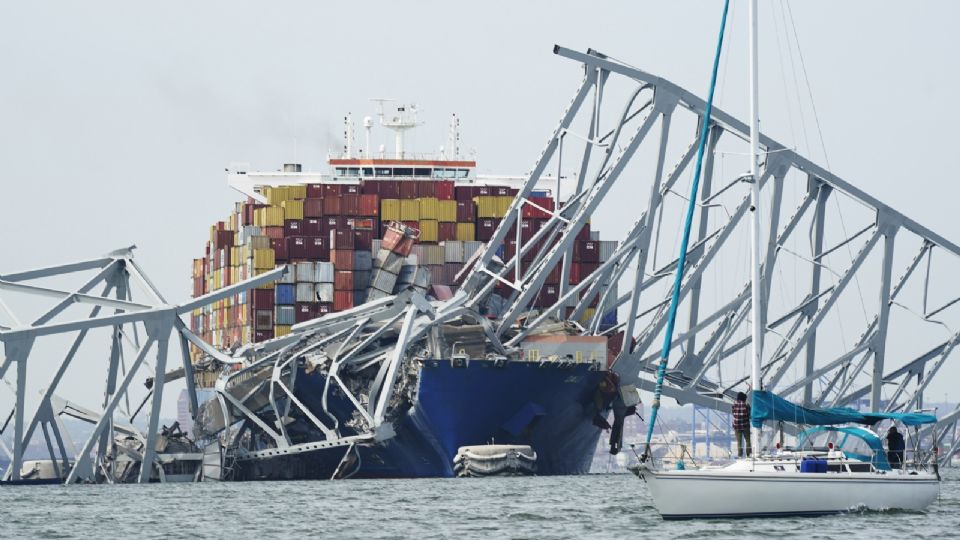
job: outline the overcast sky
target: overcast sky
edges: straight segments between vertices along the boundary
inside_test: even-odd
[[[190,260],[201,255],[209,224],[225,216],[238,196],[225,184],[224,168],[233,161],[250,162],[254,169],[274,169],[294,159],[309,169],[322,169],[327,150],[339,147],[344,113],[372,113],[368,98],[385,96],[418,103],[425,125],[410,142],[419,150],[432,150],[445,142],[448,114],[461,115],[463,146],[477,150],[480,172],[515,174],[529,170],[581,77],[578,66],[551,53],[555,42],[580,50],[592,47],[705,95],[721,6],[720,1],[620,2],[168,2],[147,4],[119,2],[7,2],[0,9],[0,151],[3,229],[0,273],[81,258],[136,243],[138,260],[170,301],[182,301],[190,295]],[[804,1],[790,4],[833,171],[954,241],[959,241],[953,158],[960,115],[954,104],[958,79],[958,2]],[[785,143],[805,147],[793,123],[804,114],[812,159],[823,162],[810,109],[796,110],[796,82],[781,75],[783,3],[762,1],[762,114],[765,129]],[[743,116],[746,2],[737,0],[733,10],[719,102],[733,113]]]

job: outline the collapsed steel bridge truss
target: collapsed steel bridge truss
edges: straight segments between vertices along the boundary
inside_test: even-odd
[[[137,321],[147,325],[148,342],[136,357],[142,362],[148,344],[158,344],[157,375],[166,352],[164,337],[177,328],[184,346],[187,340],[221,363],[242,366],[218,381],[205,432],[234,458],[255,460],[340,447],[345,465],[354,447],[393,437],[392,416],[410,387],[408,375],[418,359],[455,357],[438,336],[441,326],[454,321],[481,327],[491,356],[508,362],[526,336],[551,324],[573,326],[584,335],[608,335],[616,346],[614,367],[624,382],[650,390],[658,356],[675,259],[658,260],[658,251],[669,251],[671,202],[685,202],[681,184],[689,176],[706,103],[681,87],[593,51],[579,52],[557,46],[554,53],[583,65],[584,77],[528,178],[490,242],[465,267],[462,286],[452,299],[437,302],[413,290],[294,326],[291,335],[244,347],[229,357],[202,343],[179,323],[179,314],[277,276],[271,274],[213,293],[184,306],[167,306],[155,291],[155,304],[134,307],[124,298],[98,304],[125,312],[90,323],[0,329],[7,356],[0,373],[16,364],[18,389],[32,340],[44,332],[73,331],[95,325],[116,327],[114,344],[124,339],[119,325]],[[750,343],[748,272],[729,272],[748,211],[760,211],[767,225],[763,270],[764,387],[810,405],[864,405],[876,410],[905,411],[924,407],[924,392],[942,371],[957,344],[959,325],[949,322],[960,296],[938,282],[960,258],[960,247],[767,136],[760,139],[765,156],[760,182],[766,206],[750,209],[746,176],[724,170],[723,159],[747,140],[747,125],[714,107],[695,231],[681,292],[683,314],[672,347],[678,351],[667,373],[664,394],[679,401],[728,411],[732,395],[747,388],[747,373],[736,369]],[[631,201],[615,210],[628,218],[620,241],[590,275],[560,289],[559,299],[546,309],[532,307],[548,277],[559,265],[562,284],[568,284],[580,231],[591,219],[598,221],[625,184]],[[293,392],[300,366],[327,374],[322,406],[332,388],[348,398],[355,410],[349,436],[332,413],[308,409]],[[562,206],[526,241],[521,234],[524,210],[548,169],[565,180]],[[53,425],[48,411],[25,423],[20,398],[15,413],[15,459],[37,424]],[[291,435],[287,424],[292,414],[306,418],[318,437],[305,441]],[[942,414],[936,430],[942,441],[955,429],[960,409]],[[79,460],[70,478],[90,477],[103,452]],[[108,395],[103,418],[113,413],[131,375]],[[84,448],[88,454],[112,424],[102,420]],[[515,255],[504,261],[497,250],[507,239],[516,241]],[[254,430],[267,445],[241,447],[245,436]],[[114,257],[100,262],[135,269],[128,257]],[[90,301],[85,290],[63,294],[66,301]],[[611,328],[602,321],[613,310],[622,321]],[[840,327],[859,335],[849,344]],[[852,303],[863,313],[841,312]],[[848,235],[844,219],[858,224]],[[904,313],[915,325],[900,323]],[[496,318],[486,317],[495,303]],[[943,460],[958,450],[954,443]]]
[[[277,280],[286,270],[281,268],[179,305],[168,304],[136,263],[131,247],[97,258],[57,266],[0,275],[0,293],[21,293],[30,307],[52,300],[56,303],[33,320],[25,320],[0,297],[0,310],[8,323],[0,328],[0,341],[4,346],[4,356],[0,357],[0,377],[13,372],[14,407],[4,414],[0,435],[12,435],[12,444],[0,443],[11,462],[3,481],[20,482],[25,449],[40,432],[57,478],[67,482],[113,482],[119,454],[140,464],[138,482],[150,481],[162,461],[156,451],[164,384],[171,378],[185,379],[192,413],[198,407],[188,343],[192,343],[220,361],[233,364],[234,360],[208,346],[183,323],[179,316],[248,288]],[[95,409],[84,409],[57,396],[70,367],[82,363],[84,385],[99,363],[105,378],[103,402]],[[30,356],[38,341],[60,335],[72,338],[68,349],[50,370],[36,355]],[[97,356],[77,355],[90,332],[109,328],[109,345]],[[63,422],[64,415],[92,424],[92,431],[82,445],[74,448]],[[180,344],[183,370],[167,373],[167,357],[171,338]],[[86,280],[74,291],[38,284],[38,280],[74,277]],[[43,379],[39,400],[28,417],[28,375]],[[132,437],[139,441],[142,452],[132,452],[115,444],[117,435]],[[131,385],[138,376],[152,381],[144,397],[138,398]],[[80,304],[92,306],[87,318],[67,318],[71,307]],[[146,429],[134,427],[137,416],[146,407]],[[155,351],[152,370],[146,369],[151,351]],[[146,299],[134,300],[135,290]]]

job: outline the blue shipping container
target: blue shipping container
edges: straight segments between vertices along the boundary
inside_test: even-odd
[[[276,294],[275,299],[275,303],[279,305],[291,305],[295,304],[296,292],[296,288],[294,284],[278,283],[275,287]]]

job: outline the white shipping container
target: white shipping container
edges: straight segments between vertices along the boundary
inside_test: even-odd
[[[375,255],[379,253],[381,251],[382,241],[381,239],[373,239],[371,245],[371,253]]]
[[[381,291],[392,292],[397,282],[397,275],[387,271],[384,269],[378,269],[372,273],[370,281],[370,287],[378,289]]]
[[[464,244],[464,263],[468,260],[477,252],[481,250],[485,246],[485,242],[475,241],[465,241]]]
[[[299,262],[295,264],[295,271],[296,281],[299,283],[313,283],[315,279],[315,264],[312,262]]]
[[[387,250],[381,250],[377,255],[377,256],[373,263],[373,267],[383,269],[388,272],[395,274],[398,274],[404,263],[404,257],[400,255]]]
[[[418,266],[406,264],[402,266],[401,270],[398,275],[397,282],[400,284],[410,284],[414,282],[415,273],[416,273]]]
[[[423,293],[429,287],[431,280],[431,272],[429,268],[425,266],[419,266],[416,270],[413,281],[414,287],[423,289]]]
[[[600,253],[599,257],[601,262],[605,262],[609,260],[612,256],[616,249],[619,243],[618,241],[600,241],[599,248],[600,246]]]
[[[335,268],[333,262],[315,262],[315,272],[314,281],[318,283],[334,283]]]
[[[600,232],[591,230],[590,233],[590,240],[595,241],[599,241],[600,239]]]
[[[294,265],[289,264],[285,266],[288,268],[286,274],[277,282],[282,283],[292,284],[296,283],[296,279]]]
[[[430,265],[437,265],[444,264],[445,260],[445,250],[443,246],[439,245],[426,245],[426,260],[422,261],[421,264]]]
[[[461,241],[447,241],[442,244],[445,252],[444,259],[446,263],[464,263],[464,243]]]
[[[316,302],[315,291],[315,284],[311,283],[296,283],[296,302]],[[284,322],[279,324],[285,324]]]
[[[253,236],[261,236],[261,228],[257,226],[247,225],[248,226],[243,226],[239,232],[239,241],[240,245],[244,245],[249,243],[249,239]]]
[[[334,302],[334,286],[332,282],[328,283],[324,282],[315,284],[314,289],[314,299],[310,301],[329,302]]]

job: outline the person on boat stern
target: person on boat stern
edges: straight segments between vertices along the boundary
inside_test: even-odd
[[[738,392],[735,403],[732,406],[732,421],[737,443],[738,457],[744,457],[744,440],[746,448],[746,456],[750,456],[752,452],[750,432],[751,427],[750,422],[751,411],[749,406],[746,401],[746,394],[742,392]]]
[[[905,448],[905,440],[894,425],[889,428],[886,438],[888,450],[887,451],[887,459],[892,469],[901,469],[903,464]]]

